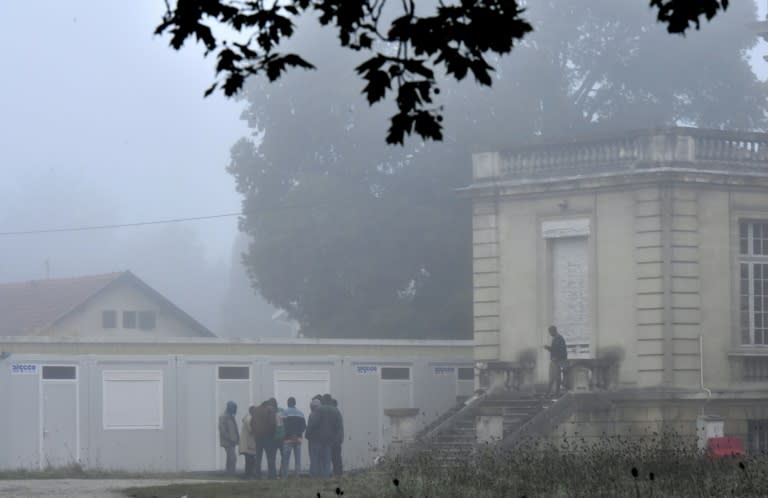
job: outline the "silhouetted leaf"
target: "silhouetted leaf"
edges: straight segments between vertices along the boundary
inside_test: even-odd
[[[384,98],[387,89],[391,88],[391,83],[390,76],[385,71],[379,70],[372,70],[367,72],[364,77],[369,83],[364,87],[363,91],[369,103],[372,104]]]
[[[296,67],[309,69],[314,67],[298,55],[274,56],[273,51],[294,33],[293,17],[313,10],[320,24],[333,27],[337,33],[340,45],[355,50],[373,50],[375,37],[398,49],[396,58],[377,54],[356,68],[357,74],[367,81],[364,92],[370,105],[383,100],[391,84],[391,77],[398,77],[398,84],[408,83],[409,78],[419,77],[432,81],[437,68],[461,82],[471,70],[476,82],[484,86],[491,86],[493,66],[487,62],[492,57],[509,53],[516,42],[532,31],[532,26],[525,18],[521,0],[459,0],[440,2],[431,10],[416,10],[411,1],[402,2],[400,13],[395,12],[387,26],[380,26],[378,3],[360,0],[289,0],[280,3],[244,2],[235,4],[218,0],[180,0],[167,10],[155,30],[155,34],[170,33],[170,46],[179,50],[190,36],[205,46],[207,55],[218,47],[218,41],[211,28],[212,23],[223,24],[240,32],[250,30],[248,43],[231,43],[237,50],[226,48],[218,53],[217,73],[224,73],[225,82],[221,87],[226,95],[232,95],[241,88],[245,77],[264,70],[269,81],[277,80],[284,72]],[[657,20],[665,24],[670,33],[684,33],[692,25],[699,30],[701,16],[708,20],[729,7],[729,0],[649,0],[649,5],[657,10]],[[400,112],[421,111],[429,100],[421,91],[406,90],[397,94],[396,100]],[[561,8],[588,8],[564,3]],[[387,137],[398,141],[400,135],[396,133]],[[254,41],[263,52],[250,46]],[[391,75],[385,76],[384,64]],[[428,136],[437,136],[431,130]]]
[[[697,30],[700,29],[700,17],[705,16],[707,20],[711,20],[719,10],[726,10],[729,4],[729,0],[650,0],[650,6],[658,8],[658,13],[657,17],[658,21],[667,24],[667,32],[683,34],[693,24]]]

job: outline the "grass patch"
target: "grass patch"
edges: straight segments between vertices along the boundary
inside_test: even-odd
[[[0,471],[0,480],[25,480],[48,479],[186,479],[215,480],[229,479],[222,472],[168,473],[115,471],[103,469],[85,470],[78,465],[59,467],[53,467],[41,470],[16,469]]]
[[[385,496],[380,494],[381,486],[384,482],[383,478],[372,473],[338,480],[318,480],[306,478],[281,480],[260,480],[191,484],[177,484],[165,486],[142,487],[130,488],[123,491],[130,498],[179,498],[183,496],[190,498],[244,498],[249,497],[272,498],[282,498],[305,497],[309,498],[342,496],[347,497],[370,497]]]
[[[768,459],[765,455],[747,458],[712,459],[698,452],[695,439],[671,434],[652,434],[642,437],[605,437],[589,441],[582,438],[569,438],[556,443],[550,440],[543,443],[539,441],[514,450],[485,447],[471,460],[457,465],[443,466],[427,453],[405,461],[389,462],[389,473],[400,480],[397,492],[409,496],[437,496],[452,498],[470,496],[479,498],[551,496],[572,498],[581,497],[681,497],[768,496]]]
[[[337,481],[319,481],[310,479],[189,484],[147,488],[134,488],[126,492],[133,498],[171,498],[246,497],[309,498],[338,496],[376,498],[415,497],[465,498],[550,497],[566,498],[587,497],[671,498],[706,497],[763,497],[768,496],[768,457],[711,459],[699,453],[692,438],[654,435],[638,438],[604,437],[593,442],[572,438],[558,443],[540,442],[510,451],[490,447],[484,448],[471,458],[452,465],[445,465],[426,452],[407,460],[391,459],[380,467]]]

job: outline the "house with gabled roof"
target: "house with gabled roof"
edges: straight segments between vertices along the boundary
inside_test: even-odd
[[[129,271],[113,273],[0,284],[0,336],[35,336],[123,338],[216,337],[212,332],[157,291]]]

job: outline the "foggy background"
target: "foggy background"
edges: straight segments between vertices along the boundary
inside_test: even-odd
[[[346,62],[332,32],[320,46],[336,48],[326,53],[316,51],[307,59],[321,70],[299,75],[272,89],[260,81],[248,84],[247,101],[227,100],[217,92],[205,99],[201,95],[213,80],[213,60],[202,59],[202,48],[190,44],[178,53],[168,47],[167,39],[152,35],[166,7],[161,0],[122,1],[48,1],[38,2],[1,2],[0,13],[3,76],[0,81],[0,232],[21,231],[147,221],[238,212],[242,206],[233,176],[226,171],[231,149],[241,137],[268,136],[271,130],[281,130],[281,145],[259,151],[269,157],[269,151],[296,149],[296,164],[302,163],[302,153],[317,155],[311,146],[325,136],[288,136],[293,130],[290,119],[279,120],[280,113],[290,116],[301,110],[314,113],[318,131],[328,122],[348,122],[345,142],[356,145],[360,154],[372,153],[398,164],[421,152],[412,138],[409,151],[384,146],[387,110],[370,111],[358,93],[363,85]],[[249,337],[290,334],[292,329],[273,317],[276,309],[252,292],[239,254],[247,250],[248,239],[238,233],[236,216],[210,220],[105,230],[29,235],[0,236],[0,282],[53,278],[129,269],[219,335]],[[750,53],[750,65],[762,81],[768,76],[768,65],[761,57],[768,53],[768,44],[760,41]],[[336,87],[350,94],[347,107],[327,109],[323,92]],[[435,143],[426,147],[448,151],[461,129],[473,123],[459,124],[446,115],[446,147]],[[448,97],[480,93],[469,79],[456,87],[446,87]],[[418,266],[403,293],[419,286],[419,276],[430,273]],[[631,0],[631,5],[641,4],[650,25],[655,17],[643,0]],[[502,98],[496,83],[493,90],[481,90],[485,99]],[[738,7],[734,5],[714,21],[721,22]],[[758,3],[758,18],[765,18],[765,3]],[[669,43],[684,43],[679,38],[664,34]],[[298,35],[296,44],[306,47],[312,45]],[[461,159],[469,175],[469,155]],[[284,100],[292,87],[296,100]],[[546,25],[533,24],[547,37]],[[260,139],[251,139],[250,149],[257,148]],[[385,262],[362,262],[360,268]],[[258,229],[270,230],[268,219]],[[483,137],[482,126],[473,136]],[[281,99],[269,99],[272,90]],[[245,110],[248,122],[239,119]]]

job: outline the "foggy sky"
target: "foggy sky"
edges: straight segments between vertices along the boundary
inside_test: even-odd
[[[214,59],[203,59],[201,46],[190,45],[179,53],[168,47],[167,39],[152,34],[165,8],[163,0],[49,0],[36,2],[0,1],[0,45],[3,74],[0,83],[0,232],[105,224],[202,215],[239,211],[240,201],[231,176],[225,172],[230,147],[250,130],[239,118],[243,104],[216,94],[204,99],[201,95],[213,80]],[[208,302],[225,293],[233,260],[232,249],[237,233],[236,218],[188,223],[176,228],[150,227],[121,230],[0,238],[0,281],[45,278],[45,259],[49,260],[53,277],[125,269],[132,269],[191,314],[215,329],[214,313],[219,303]],[[757,72],[764,80],[768,69],[761,56],[768,54],[768,44],[760,42],[750,57]],[[184,266],[174,267],[179,245],[174,240],[189,241],[190,252]],[[179,274],[198,262],[204,266],[196,276]],[[210,289],[194,292],[195,282],[213,282]],[[153,254],[136,255],[145,244]],[[765,14],[765,2],[758,4],[761,19]]]
[[[203,100],[202,93],[213,77],[212,60],[202,59],[200,47],[188,47],[179,54],[167,47],[167,40],[152,35],[165,7],[161,0],[124,1],[79,0],[63,2],[51,1],[0,3],[0,35],[4,77],[0,79],[0,108],[2,112],[2,132],[0,136],[0,161],[4,172],[0,195],[4,198],[27,178],[52,173],[105,194],[116,211],[113,217],[95,205],[91,219],[96,224],[235,211],[240,207],[231,178],[224,172],[230,145],[248,130],[239,119],[241,105],[216,94]],[[236,229],[235,219],[195,223],[211,258],[227,260]],[[3,226],[4,230],[45,227]]]
[[[202,48],[192,45],[178,52],[168,48],[167,39],[152,35],[166,7],[161,0],[122,1],[78,0],[63,2],[50,0],[39,2],[0,2],[0,43],[3,69],[0,81],[0,161],[0,232],[120,223],[240,211],[240,201],[230,175],[225,172],[232,143],[250,132],[239,118],[242,104],[217,94],[204,99],[202,93],[213,80],[213,61],[202,58]],[[49,260],[52,278],[130,269],[209,327],[216,328],[216,310],[226,287],[237,229],[236,217],[183,224],[114,230],[0,238],[0,282],[45,278],[45,259]],[[179,248],[191,243],[185,268],[177,264]],[[197,262],[203,265],[199,276],[177,275]],[[184,289],[207,280],[212,289]],[[136,254],[145,248],[157,255]]]

